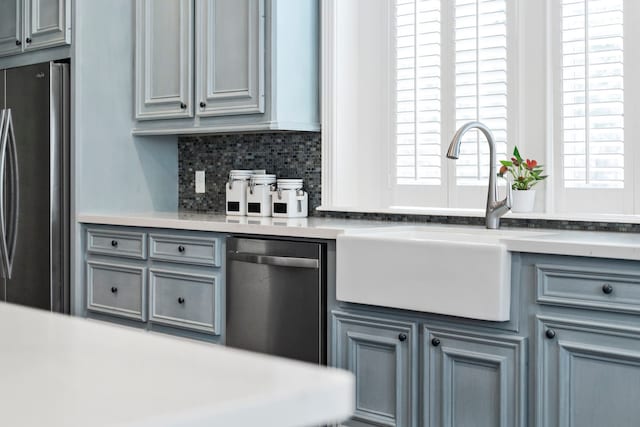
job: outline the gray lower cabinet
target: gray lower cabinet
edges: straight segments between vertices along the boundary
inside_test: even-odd
[[[333,344],[332,365],[352,372],[356,378],[356,408],[354,416],[346,425],[353,426],[385,426],[408,427],[417,426],[417,392],[418,332],[416,323],[399,321],[386,318],[354,314],[340,311],[333,311]]]
[[[425,325],[423,329],[423,386],[422,401],[424,426],[437,427],[467,427],[488,426],[505,427],[526,426],[526,367],[526,338],[516,336],[475,334],[460,330],[432,328]]]
[[[542,427],[566,426],[577,427],[600,427],[604,426],[633,427],[640,425],[640,328],[573,318],[541,316],[536,318],[537,360],[536,391],[536,425]]]
[[[146,321],[147,290],[146,281],[146,267],[139,264],[126,264],[116,260],[107,262],[87,261],[87,310],[128,318],[140,321]]]

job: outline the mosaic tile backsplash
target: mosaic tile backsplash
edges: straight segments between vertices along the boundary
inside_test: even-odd
[[[218,212],[225,212],[225,185],[228,179],[229,171],[233,169],[266,169],[267,173],[275,174],[280,178],[303,178],[305,190],[309,193],[309,215],[313,215],[321,200],[321,138],[319,132],[277,132],[273,133],[233,134],[198,136],[182,136],[178,141],[179,193],[179,207],[184,210]],[[196,170],[205,170],[205,193],[195,194],[195,174]]]

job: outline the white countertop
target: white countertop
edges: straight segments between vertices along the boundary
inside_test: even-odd
[[[129,426],[159,427],[168,426],[278,427],[315,425],[348,418],[354,407],[354,381],[352,375],[346,372],[227,348],[210,344],[193,342],[121,327],[0,303],[0,424],[7,426]]]
[[[331,239],[335,239],[338,235],[365,228],[406,226],[408,223],[328,218],[304,218],[300,219],[243,217],[179,212],[173,213],[108,214],[101,215],[93,214],[79,215],[77,219],[80,223],[179,229],[274,236]],[[640,233],[625,233],[557,230],[549,229],[534,229],[545,233],[535,233],[530,236],[503,239],[510,251],[549,254],[600,257],[633,260],[640,260]],[[412,224],[421,227],[444,227],[440,224]],[[446,226],[450,227],[472,227],[470,226]]]

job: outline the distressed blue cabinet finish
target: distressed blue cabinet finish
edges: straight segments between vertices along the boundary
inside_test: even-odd
[[[526,426],[526,338],[504,335],[475,334],[461,330],[442,329],[425,326],[423,330],[423,391],[422,395],[424,426],[439,427],[465,427],[486,426],[507,427]]]
[[[537,390],[536,403],[537,425],[541,427],[567,426],[576,427],[600,427],[604,426],[629,427],[640,425],[640,329],[602,322],[594,322],[581,319],[538,316],[536,324],[537,354],[538,362],[536,380]]]
[[[332,365],[352,372],[356,378],[356,410],[353,418],[345,424],[351,426],[386,426],[409,427],[417,425],[416,390],[418,373],[417,368],[417,327],[415,323],[348,313],[335,310],[332,314],[333,332],[333,342]]]
[[[136,81],[136,108],[138,121],[133,133],[137,135],[163,135],[250,131],[286,130],[319,131],[319,0],[180,0],[181,8],[193,8],[193,14],[184,16],[194,17],[193,29],[177,19],[183,15],[161,13],[172,24],[167,33],[161,26],[156,33],[144,28],[149,23],[140,12],[136,21],[137,44]],[[137,0],[139,6],[169,9],[178,7],[178,0]],[[153,98],[140,96],[155,88],[149,84],[155,81],[167,83]],[[149,41],[157,40],[157,46],[167,45],[168,49],[156,49],[157,54],[146,54],[144,49],[150,49]],[[171,105],[169,110],[156,110],[164,105]],[[194,75],[193,84],[188,80]]]

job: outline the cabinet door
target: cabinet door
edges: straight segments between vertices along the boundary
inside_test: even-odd
[[[25,35],[24,46],[25,50],[44,48],[69,43],[70,9],[67,0],[25,0],[24,6],[25,16],[24,20],[25,30]]]
[[[435,427],[467,427],[492,426],[509,427],[526,425],[526,338],[503,335],[492,336],[425,327],[423,333],[424,380],[423,387],[424,425]]]
[[[264,113],[265,35],[265,27],[264,22],[265,0],[197,0],[197,49],[196,56],[197,78],[196,86],[197,100],[197,115],[202,116],[215,116]]]
[[[21,51],[22,35],[22,19],[21,0],[0,0],[0,56],[17,53]]]
[[[387,426],[408,427],[415,426],[417,421],[416,391],[417,385],[417,326],[413,323],[333,311],[333,343],[332,362],[333,366],[351,371],[356,376],[356,409],[353,418],[345,424],[351,426]]]
[[[135,101],[136,119],[164,119],[193,117],[193,102],[192,98],[193,84],[192,70],[193,56],[193,0],[136,0],[136,97]]]
[[[638,426],[640,416],[640,328],[620,328],[610,325],[538,316],[536,331],[537,345],[536,425],[545,427],[564,426],[571,427]]]

